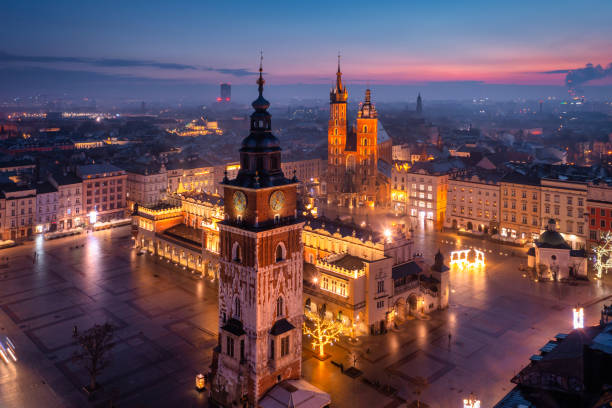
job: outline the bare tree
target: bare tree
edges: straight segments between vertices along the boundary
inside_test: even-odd
[[[93,392],[97,387],[96,378],[110,363],[110,351],[115,346],[114,337],[115,326],[107,322],[102,325],[97,324],[76,337],[79,348],[73,355],[73,361],[81,363],[88,372],[90,376],[90,383],[88,387],[88,392]]]

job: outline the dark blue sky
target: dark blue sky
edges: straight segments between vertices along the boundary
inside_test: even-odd
[[[240,74],[257,68],[259,50],[263,48],[265,69],[276,83],[327,83],[332,80],[337,51],[343,53],[343,70],[353,82],[406,83],[425,81],[481,80],[489,83],[562,84],[564,74],[540,74],[544,71],[583,67],[588,61],[606,66],[612,59],[612,4],[609,0],[553,1],[277,1],[19,1],[4,2],[1,29],[2,37],[0,64],[15,66],[39,66],[161,78],[178,78],[214,83],[225,80],[239,83],[253,80]],[[69,57],[58,61],[41,60],[40,56]]]

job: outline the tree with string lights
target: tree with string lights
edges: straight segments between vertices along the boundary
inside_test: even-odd
[[[594,262],[593,266],[596,272],[597,279],[601,279],[603,272],[608,273],[608,269],[612,266],[612,235],[610,232],[606,232],[606,233],[602,235],[600,242],[592,249],[594,256]]]
[[[303,333],[312,338],[312,345],[314,350],[318,350],[318,357],[325,357],[324,346],[339,340],[339,336],[344,332],[344,327],[342,323],[329,319],[325,319],[324,315],[307,311],[306,316],[308,322],[305,321],[303,327]]]

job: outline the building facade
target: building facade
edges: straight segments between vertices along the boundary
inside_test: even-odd
[[[414,257],[412,240],[400,233],[393,234],[395,239],[386,240],[382,233],[374,231],[370,228],[347,224],[323,218],[308,218],[303,233],[305,267],[304,302],[307,309],[324,313],[326,318],[343,322],[348,328],[352,327],[356,335],[360,335],[383,331],[389,318],[393,305],[391,301],[393,284],[391,273],[393,265],[410,261]]]
[[[500,176],[493,173],[473,172],[465,175],[459,175],[449,179],[446,217],[444,223],[445,228],[457,229],[479,234],[497,234],[499,225],[499,208]]]
[[[442,224],[445,218],[447,203],[447,195],[449,174],[436,172],[431,172],[425,169],[411,169],[405,174],[406,184],[408,187],[407,210],[408,215],[422,219],[431,220],[438,224]]]
[[[123,219],[127,208],[126,203],[127,181],[127,175],[125,171],[115,166],[108,164],[77,166],[77,175],[82,179],[83,185],[83,207],[88,215],[87,222],[91,223],[100,222],[106,222],[117,219]],[[95,214],[95,216],[89,216],[89,214]]]
[[[2,192],[4,195],[3,205],[4,204],[3,230],[2,237],[5,240],[20,241],[31,238],[34,232],[36,211],[36,189],[26,186],[21,186],[11,183],[2,185]]]
[[[50,182],[46,181],[37,183],[36,188],[36,208],[35,233],[43,233],[56,230],[57,228],[57,215],[59,194],[57,188],[53,186]]]
[[[604,181],[593,181],[588,184],[587,191],[587,201],[588,227],[589,231],[588,240],[591,244],[598,242],[604,234],[612,232],[612,185]]]
[[[129,210],[133,209],[135,204],[151,206],[163,200],[166,194],[168,186],[168,181],[167,172],[165,167],[162,163],[160,166],[130,166],[126,172],[127,176],[126,197],[127,206]]]
[[[541,185],[541,220],[540,224],[542,229],[546,229],[550,219],[556,220],[555,230],[560,233],[571,247],[573,249],[585,248],[588,234],[587,205],[587,190],[588,182],[574,181],[570,179],[554,179],[542,178],[540,183]]]
[[[500,182],[500,235],[502,239],[511,240],[517,240],[523,242],[533,241],[539,237],[541,230],[541,195],[540,182],[539,178],[520,175],[521,174],[512,173],[503,177]]]
[[[79,227],[85,224],[87,215],[84,210],[83,201],[83,183],[81,179],[74,174],[54,174],[49,176],[49,182],[58,190],[57,211],[57,230],[67,230]]]

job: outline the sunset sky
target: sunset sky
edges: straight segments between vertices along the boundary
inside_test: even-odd
[[[434,81],[481,81],[494,84],[564,84],[565,74],[542,72],[580,68],[589,62],[606,66],[612,61],[612,2],[608,0],[472,1],[217,1],[10,1],[3,6],[0,51],[0,67],[37,67],[153,78],[183,79],[205,83],[228,81],[238,84],[252,81],[251,73],[257,69],[260,49],[264,51],[264,68],[270,79],[280,84],[313,83],[323,84],[332,81],[338,52],[342,53],[342,66],[347,81],[355,83],[401,84]],[[612,84],[609,76],[595,83]]]

